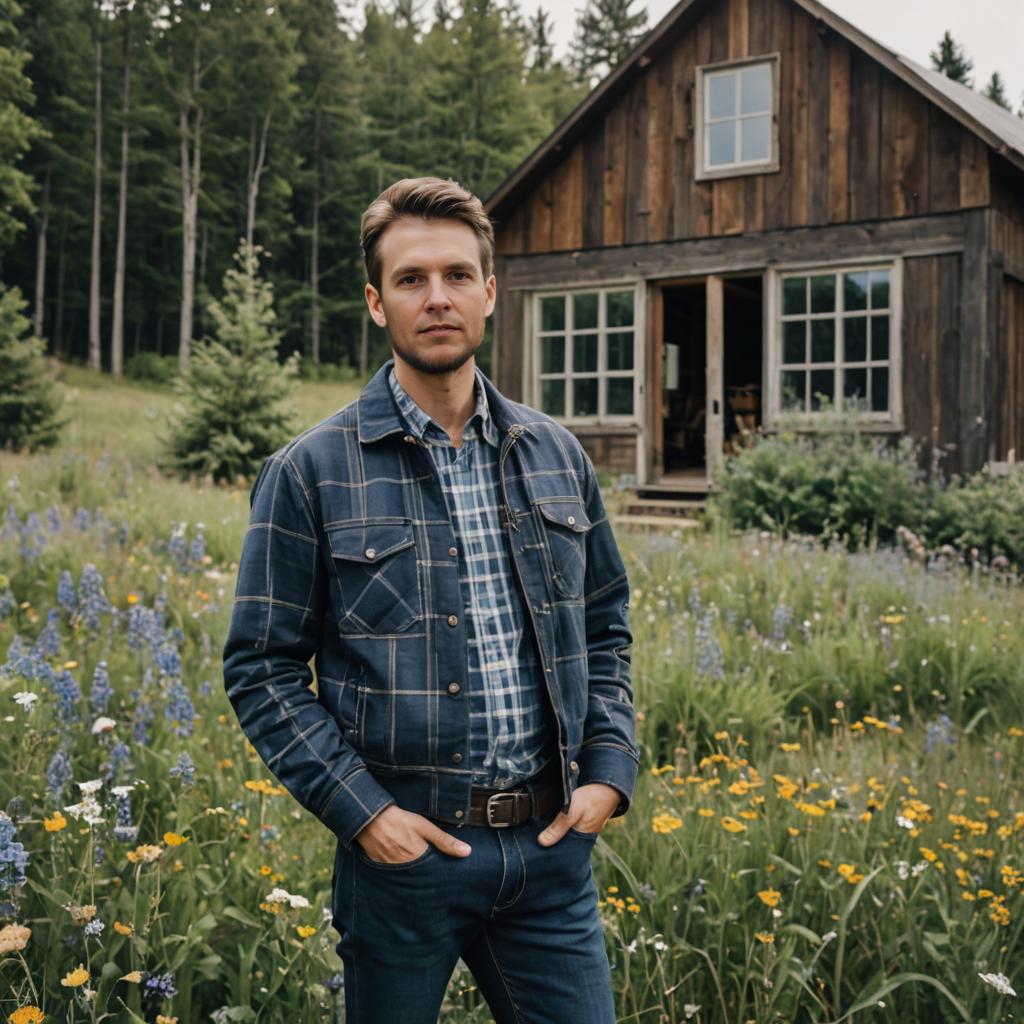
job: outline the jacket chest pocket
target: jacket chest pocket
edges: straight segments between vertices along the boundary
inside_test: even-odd
[[[563,598],[577,600],[583,598],[586,567],[586,536],[592,526],[581,500],[576,497],[544,498],[535,502],[534,506],[540,514],[542,549],[547,560],[555,592]]]
[[[404,631],[422,617],[422,604],[415,541],[411,524],[407,521],[342,523],[326,528],[332,560],[340,594],[340,631],[349,634],[386,634]]]

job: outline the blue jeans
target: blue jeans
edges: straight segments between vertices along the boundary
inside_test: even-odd
[[[568,1021],[614,1024],[610,971],[590,861],[597,836],[572,830],[552,847],[541,847],[536,837],[557,814],[556,809],[517,826],[501,827],[438,825],[471,845],[473,853],[464,858],[449,856],[432,845],[417,859],[396,865],[371,861],[356,840],[351,851],[338,844],[333,881],[333,923],[341,938],[335,947],[344,964],[346,1024],[435,1024],[446,989],[459,957],[466,963],[498,1024],[564,1024]]]

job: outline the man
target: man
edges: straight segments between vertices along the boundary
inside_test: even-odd
[[[256,479],[224,660],[225,688],[247,737],[282,784],[338,837],[332,885],[349,1024],[432,1024],[459,957],[470,968],[498,1024],[614,1024],[610,977],[590,863],[593,844],[609,817],[626,813],[637,773],[626,574],[604,509],[592,464],[575,437],[546,415],[503,397],[474,363],[495,298],[492,227],[478,199],[452,181],[426,178],[397,181],[366,209],[361,232],[370,316],[388,332],[393,354],[352,403],[273,454]],[[315,655],[317,692],[308,689]]]

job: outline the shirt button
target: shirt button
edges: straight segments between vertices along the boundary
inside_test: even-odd
[[[575,772],[579,770],[578,762],[574,761],[570,761],[570,769]]]
[[[452,557],[456,557],[458,553],[458,550],[456,546],[451,546],[448,550],[449,555]]]
[[[462,754],[457,752],[453,753],[451,758],[452,762],[457,764],[462,761]]]
[[[365,557],[371,560],[375,558],[376,552],[374,548],[367,548],[365,551]]]
[[[464,811],[460,809],[455,811],[455,817],[459,819],[463,818],[464,816]]]
[[[567,519],[567,523],[570,525],[574,525],[576,521],[576,520],[574,516],[570,515]]]
[[[451,682],[448,686],[448,692],[453,695],[459,694],[460,690],[460,684],[457,682]]]
[[[453,614],[448,616],[447,620],[448,626],[454,627],[458,625],[458,616]]]

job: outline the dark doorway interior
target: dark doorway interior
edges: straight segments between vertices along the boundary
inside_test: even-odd
[[[763,336],[762,304],[763,300],[763,276],[725,278],[723,283],[724,325],[723,377],[724,393],[724,412],[723,433],[726,451],[733,451],[741,440],[743,431],[754,431],[762,422]]]
[[[702,280],[692,284],[663,289],[663,307],[664,311],[662,380],[663,396],[661,413],[664,421],[663,472],[667,474],[705,466],[706,364],[706,283]]]

